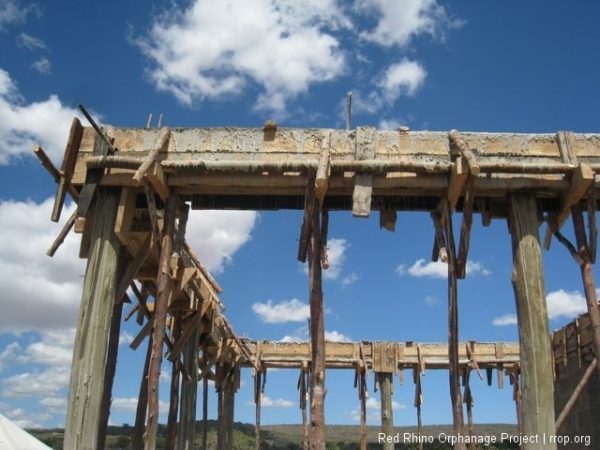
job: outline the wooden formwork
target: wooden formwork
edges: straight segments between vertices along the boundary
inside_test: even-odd
[[[600,135],[565,132],[546,134],[431,132],[383,131],[361,126],[353,130],[280,128],[271,120],[262,128],[122,128],[97,125],[88,117],[93,127],[85,127],[75,118],[60,171],[53,167],[39,146],[35,152],[59,185],[52,219],[57,221],[67,192],[79,206],[49,251],[52,255],[72,227],[81,235],[80,257],[89,258],[86,287],[100,277],[108,288],[97,292],[88,287],[83,295],[83,310],[99,296],[112,309],[98,312],[106,332],[81,350],[81,358],[74,360],[67,426],[73,449],[101,447],[104,424],[91,425],[93,433],[83,435],[86,425],[76,421],[87,414],[106,418],[111,389],[103,374],[96,374],[104,389],[84,392],[76,376],[89,376],[86,367],[113,362],[117,354],[109,351],[110,319],[116,328],[123,303],[134,303],[125,318],[135,317],[141,328],[131,345],[137,349],[148,336],[147,361],[143,370],[134,441],[137,447],[154,448],[158,408],[158,371],[164,353],[182,379],[186,398],[196,398],[196,380],[214,379],[224,416],[220,440],[223,448],[230,448],[233,399],[241,368],[252,367],[257,376],[257,425],[260,417],[260,375],[270,367],[292,367],[301,370],[299,385],[310,392],[310,448],[324,449],[324,396],[326,367],[353,368],[356,372],[356,384],[363,393],[365,372],[372,369],[384,387],[390,375],[411,368],[418,376],[426,367],[448,369],[456,435],[463,435],[463,400],[458,379],[472,369],[510,374],[522,431],[529,434],[554,432],[552,376],[539,225],[547,222],[543,245],[548,248],[553,235],[566,246],[581,268],[592,322],[600,325],[591,270],[596,251],[597,172],[600,168]],[[365,217],[378,210],[382,227],[394,231],[398,211],[428,211],[432,219],[433,260],[448,262],[448,342],[442,345],[397,343],[324,343],[321,272],[328,264],[326,247],[329,211],[351,210],[356,217]],[[218,295],[222,290],[184,239],[189,207],[201,209],[304,209],[297,259],[309,262],[311,321],[311,343],[285,344],[240,340],[225,316]],[[519,358],[516,345],[458,343],[458,280],[465,278],[473,213],[479,213],[485,226],[493,219],[508,219],[513,245],[513,280],[519,323]],[[175,381],[171,387],[170,440],[182,449],[194,437],[189,428],[176,432],[177,422],[194,424],[195,405],[188,401],[178,420],[179,391]],[[561,234],[561,227],[572,214],[576,231],[577,247]],[[452,217],[460,212],[463,220],[455,242]],[[78,332],[86,334],[91,326],[83,314]],[[90,395],[94,401],[82,406],[75,399]],[[598,326],[593,336],[594,348],[600,352]],[[589,234],[583,228],[583,212],[587,211]],[[468,406],[471,402],[470,390],[463,393]],[[532,411],[542,403],[549,412]],[[112,278],[107,275],[111,267],[119,267]],[[381,411],[388,425],[391,411]],[[520,387],[529,394],[522,399]],[[471,409],[466,407],[471,426]]]

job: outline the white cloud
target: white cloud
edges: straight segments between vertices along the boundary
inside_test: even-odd
[[[419,278],[423,277],[444,279],[447,278],[448,272],[448,265],[440,261],[434,261],[425,262],[425,259],[418,259],[413,265],[409,267],[405,264],[399,265],[395,271],[401,276],[409,274],[408,275]],[[467,260],[466,271],[467,275],[475,275],[480,274],[486,276],[491,275],[491,271],[485,268],[481,263]]]
[[[426,76],[426,72],[424,68],[420,63],[403,58],[401,62],[392,65],[387,68],[382,79],[378,84],[382,92],[383,97],[389,104],[393,104],[401,94],[405,94],[411,96],[415,94],[418,89],[422,86]]]
[[[45,397],[39,401],[40,404],[48,409],[49,412],[53,414],[65,414],[67,409],[67,401],[66,397]]]
[[[3,388],[1,392],[3,396],[8,398],[40,396],[55,396],[60,394],[69,384],[69,376],[70,370],[63,367],[50,367],[45,370],[38,372],[31,371],[11,376],[6,378],[1,381]]]
[[[234,0],[215,2],[203,2],[198,0],[191,3],[185,10],[174,8],[157,17],[148,34],[135,40],[142,53],[153,62],[148,72],[151,80],[159,90],[170,92],[187,105],[208,98],[216,98],[240,94],[254,83],[261,88],[255,108],[283,113],[285,102],[307,91],[311,85],[332,80],[344,72],[345,58],[333,33],[341,27],[348,27],[349,23],[335,0],[311,0],[306,2],[259,0]]]
[[[21,97],[16,84],[11,78],[8,72],[0,68],[0,166],[10,163],[12,159],[25,155],[33,155],[32,146],[39,142],[54,163],[58,166],[64,152],[64,148],[73,117],[80,116],[77,110],[64,105],[56,95],[51,95],[47,100],[28,103]]]
[[[31,67],[43,75],[47,75],[51,73],[51,64],[47,57],[43,57],[39,59],[32,63]]]
[[[341,283],[344,287],[354,283],[359,280],[359,276],[354,272],[351,273],[342,279]]]
[[[133,397],[131,398],[114,398],[111,403],[111,411],[123,412],[130,413],[136,412],[138,399]],[[164,413],[168,412],[169,407],[169,403],[165,401],[159,400],[159,413],[163,414]]]
[[[367,422],[372,423],[380,423],[381,419],[381,406],[380,401],[373,397],[366,398]],[[345,412],[351,422],[360,422],[360,406],[356,408]],[[392,400],[392,410],[401,410],[406,409],[406,406],[396,401]]]
[[[350,337],[344,334],[337,331],[325,331],[325,339],[326,341],[335,342],[351,342],[352,340]]]
[[[290,408],[295,406],[296,404],[292,401],[281,398],[276,399],[272,399],[266,396],[263,396],[261,402],[262,407],[283,408]]]
[[[123,332],[121,332],[119,338],[119,345],[129,345],[134,340],[134,336],[133,336],[129,333],[125,331]]]
[[[561,289],[548,293],[546,299],[549,320],[566,319],[573,319],[582,314],[587,313],[587,304],[584,295],[578,291],[566,291]],[[493,324],[497,326],[509,325],[513,325],[518,323],[516,314],[506,314],[493,319]],[[596,295],[600,298],[600,289],[596,289]]]
[[[425,34],[443,39],[446,28],[456,28],[464,23],[450,17],[443,6],[439,5],[436,0],[404,0],[400,2],[396,0],[360,0],[356,3],[360,9],[371,13],[376,16],[378,20],[377,24],[373,30],[361,32],[359,37],[386,47],[397,46],[406,47],[414,37]]]
[[[16,25],[25,22],[27,17],[31,13],[40,14],[39,7],[34,4],[31,4],[27,6],[22,6],[18,0],[0,0],[0,32],[6,31],[10,25]]]
[[[550,320],[562,318],[570,319],[575,318],[581,314],[587,312],[587,306],[585,298],[579,291],[567,291],[560,289],[560,290],[549,293],[546,298],[547,302],[548,314]],[[600,295],[600,288],[597,292],[597,295]]]
[[[437,295],[427,295],[424,300],[426,305],[432,307],[439,305],[441,302],[441,301]]]
[[[517,316],[513,314],[507,314],[494,318],[492,322],[494,326],[500,326],[515,325],[518,323],[517,318]]]
[[[77,257],[79,250],[79,236],[71,233],[52,259],[47,256],[46,251],[62,227],[62,223],[56,225],[49,220],[53,204],[53,199],[48,199],[40,204],[30,201],[0,201],[0,221],[3,225],[3,231],[0,235],[0,284],[3,290],[3,312],[0,316],[0,332],[19,332],[31,330],[46,330],[71,328],[75,326],[79,309],[85,262]],[[74,208],[74,204],[65,208],[62,215],[62,222],[66,220]],[[43,309],[44,314],[32,313]]]
[[[349,245],[345,239],[334,238],[332,239],[328,239],[327,246],[329,262],[329,268],[323,271],[323,278],[331,280],[336,280],[340,276],[345,258],[345,253]]]
[[[231,263],[234,254],[247,242],[251,239],[251,233],[259,217],[258,213],[251,211],[217,211],[191,210],[186,232],[186,238],[191,247],[197,254],[203,264],[211,271],[217,273],[222,273],[226,264]]]
[[[310,317],[310,308],[308,304],[294,298],[295,299],[274,303],[271,299],[264,303],[257,302],[252,305],[252,309],[259,317],[261,321],[268,323],[303,322]]]
[[[31,50],[47,50],[47,46],[43,40],[22,32],[18,35],[16,40],[17,46]]]

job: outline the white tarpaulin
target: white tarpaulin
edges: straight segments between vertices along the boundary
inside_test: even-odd
[[[52,450],[51,448],[41,442],[1,414],[0,415],[0,450]]]

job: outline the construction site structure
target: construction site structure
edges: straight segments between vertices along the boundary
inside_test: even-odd
[[[130,347],[146,346],[132,448],[155,449],[158,423],[159,377],[163,356],[173,365],[167,431],[167,448],[186,449],[194,446],[198,383],[203,382],[203,417],[206,424],[208,380],[214,381],[219,407],[219,449],[232,449],[234,400],[242,369],[251,368],[255,375],[256,449],[260,448],[260,408],[266,372],[270,366],[298,370],[305,448],[325,450],[326,428],[324,403],[327,368],[353,369],[361,405],[361,448],[366,448],[366,373],[373,370],[381,395],[382,432],[393,433],[392,394],[394,375],[403,380],[405,370],[412,370],[419,427],[421,399],[420,375],[427,369],[447,369],[455,437],[473,436],[473,421],[469,374],[473,370],[490,382],[495,369],[500,385],[507,375],[512,385],[520,433],[525,436],[556,435],[553,365],[542,260],[542,247],[548,248],[553,237],[566,246],[581,270],[591,323],[590,352],[600,355],[600,321],[592,269],[596,253],[596,215],[600,165],[600,135],[564,132],[541,134],[442,132],[411,131],[405,127],[390,132],[362,126],[352,130],[281,128],[271,120],[261,128],[124,128],[95,125],[87,127],[74,118],[60,171],[51,164],[39,146],[34,151],[59,185],[52,220],[58,221],[67,193],[77,202],[77,208],[48,252],[53,255],[71,228],[81,235],[80,257],[88,259],[73,359],[65,434],[65,449],[103,449],[117,358],[119,333],[124,304],[132,304],[124,319],[135,317],[141,328]],[[448,266],[448,342],[442,343],[380,342],[336,343],[325,341],[321,270],[328,268],[327,243],[329,211],[350,210],[356,218],[378,212],[381,227],[394,231],[399,210],[429,212],[432,222],[432,260],[443,260]],[[310,342],[281,343],[241,339],[225,316],[219,294],[223,291],[184,239],[189,209],[303,210],[297,259],[309,265]],[[507,220],[512,240],[513,265],[512,276],[518,320],[519,343],[458,342],[458,280],[465,278],[473,215],[478,213],[485,227],[493,220]],[[561,232],[562,225],[572,217],[577,243],[571,243]],[[556,445],[524,441],[523,449],[556,449]],[[457,214],[463,219],[456,242],[452,218]],[[475,448],[459,438],[455,449]],[[539,227],[545,221],[545,236],[540,240]],[[468,411],[465,431],[463,404]]]

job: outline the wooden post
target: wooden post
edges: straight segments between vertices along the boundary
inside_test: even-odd
[[[594,349],[596,357],[600,357],[600,313],[598,306],[593,269],[593,260],[588,243],[581,205],[577,204],[572,207],[572,216],[577,246],[578,253],[582,261],[580,269],[584,287],[584,291],[592,330]],[[600,377],[600,365],[596,365],[598,372]]]
[[[233,450],[233,443],[234,433],[233,433],[235,397],[235,392],[236,388],[233,374],[231,379],[227,380],[226,385],[221,392],[222,396],[222,409],[219,424],[219,439],[218,448],[224,450]]]
[[[360,370],[359,378],[360,400],[360,450],[367,450],[367,421],[366,402],[368,394],[366,380],[366,367],[362,366],[359,370]]]
[[[149,336],[147,349],[138,399],[136,410],[136,416],[134,428],[131,439],[132,449],[138,450],[139,449],[143,449],[147,408],[148,402],[148,370],[152,349],[152,336]]]
[[[110,409],[112,397],[112,390],[117,362],[121,322],[123,306],[123,302],[115,302],[111,316],[111,320],[105,376],[104,383],[104,389],[102,402],[101,415],[99,420],[101,428],[99,435],[97,448],[104,448],[105,446],[107,428],[110,414]]]
[[[262,382],[262,373],[260,370],[255,373],[254,399],[255,401],[255,449],[260,450],[261,445],[260,430],[261,408],[262,399],[263,393],[261,388]]]
[[[175,210],[178,198],[172,194],[168,199],[165,210],[164,225],[158,274],[157,279],[157,291],[153,319],[153,345],[148,374],[148,415],[145,440],[145,450],[155,450],[158,427],[159,401],[159,384],[160,368],[162,360],[166,318],[167,314],[167,305],[171,283],[169,275],[170,271],[169,262],[171,257],[175,222]]]
[[[308,251],[309,277],[310,323],[312,366],[310,388],[310,444],[312,450],[325,450],[325,431],[324,408],[325,386],[325,343],[324,324],[321,257],[323,244],[321,235],[320,216],[318,205],[314,204],[311,220],[311,232],[310,243]],[[315,199],[311,200],[316,203]]]
[[[380,388],[381,406],[381,431],[387,437],[394,435],[393,424],[393,410],[392,405],[393,383],[393,373],[388,373],[380,372],[376,374]],[[383,445],[383,450],[394,450],[394,442],[385,442]]]
[[[468,430],[471,441],[470,446],[470,450],[476,450],[475,434],[472,409],[474,402],[469,381],[471,368],[466,368],[464,374],[464,401],[466,405],[467,412],[467,416]]]
[[[180,376],[180,359],[178,357],[172,361],[172,366],[170,393],[170,400],[168,417],[166,435],[166,448],[175,448],[175,440],[178,432],[177,427],[178,412],[180,400],[179,392]],[[176,342],[179,338],[181,334],[181,318],[178,316],[174,318],[175,322],[173,326],[172,341]]]
[[[458,295],[457,282],[457,259],[453,229],[452,217],[447,203],[443,203],[445,222],[446,239],[448,256],[448,344],[449,374],[450,392],[452,408],[454,437],[464,436],[464,418],[460,383],[458,341],[459,328],[458,327],[458,310],[457,299]],[[454,450],[464,450],[465,446],[461,438],[454,445]]]
[[[180,415],[180,423],[177,444],[177,450],[187,450],[195,447],[196,414],[198,381],[198,353],[200,332],[197,326],[191,337],[185,345],[183,353],[183,362],[187,376],[182,377],[181,388]],[[189,317],[187,323],[188,327],[194,325],[193,317]]]
[[[523,433],[528,436],[540,435],[540,443],[531,442],[523,443],[522,449],[526,450],[557,449],[555,444],[541,442],[541,435],[551,436],[555,432],[553,387],[553,374],[543,269],[539,231],[539,223],[536,197],[532,194],[511,194],[509,204],[509,215],[513,252],[513,263],[512,282],[516,300],[519,329],[520,355],[522,379],[522,401],[523,415],[522,419]]]
[[[97,197],[96,206],[103,213],[97,215],[92,232],[92,245],[86,271],[79,319],[74,347],[64,440],[64,449],[97,449],[99,434],[105,425],[100,423],[106,366],[106,358],[108,347],[108,337],[113,309],[118,273],[117,269],[121,245],[113,231],[115,222],[120,194],[119,189],[109,188],[99,188]]]
[[[203,391],[202,414],[202,441],[201,450],[207,450],[208,428],[208,378],[205,376],[203,379]]]

